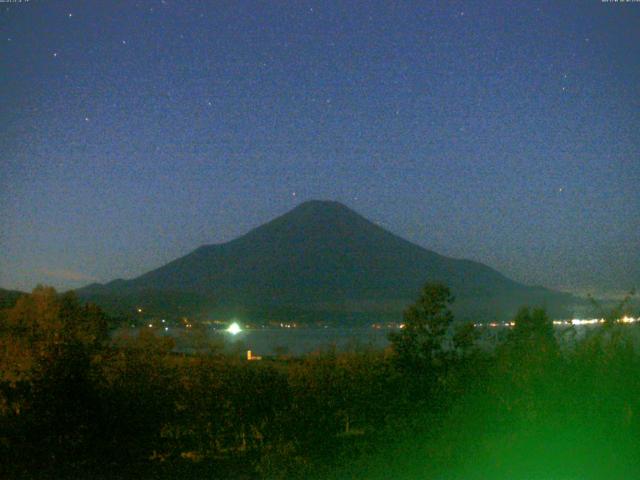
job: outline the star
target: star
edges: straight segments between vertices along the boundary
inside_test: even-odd
[[[89,122],[89,117],[86,117],[84,118],[85,122]]]
[[[68,13],[68,17],[70,18],[73,17],[73,13]]]
[[[53,54],[53,57],[57,57],[58,55],[57,51],[56,53],[55,51]]]

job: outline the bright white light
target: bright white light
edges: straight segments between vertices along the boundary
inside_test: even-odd
[[[233,335],[235,335],[241,332],[242,330],[238,323],[236,322],[234,322],[225,330]]]

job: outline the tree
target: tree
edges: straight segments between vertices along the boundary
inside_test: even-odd
[[[510,333],[507,343],[512,345],[518,356],[557,353],[558,347],[554,332],[553,323],[546,313],[544,309],[537,308],[530,311],[528,307],[523,307],[517,313],[513,321],[515,325]]]
[[[523,306],[513,319],[514,324],[505,342],[496,349],[497,362],[492,374],[494,379],[491,387],[494,396],[498,401],[498,405],[525,422],[530,423],[539,421],[541,415],[548,409],[552,408],[549,402],[557,398],[556,393],[558,386],[562,384],[562,368],[560,350],[555,337],[553,323],[544,310],[539,308],[531,310]]]
[[[440,365],[445,351],[445,341],[447,333],[453,320],[453,315],[448,306],[455,300],[448,287],[439,283],[426,283],[423,288],[420,296],[416,302],[405,310],[403,314],[404,325],[399,332],[393,332],[388,336],[400,366],[412,370],[423,370],[427,368]]]
[[[456,351],[461,357],[465,357],[473,353],[477,347],[476,346],[476,342],[479,337],[479,333],[472,322],[468,322],[461,325],[456,328],[452,338],[453,345]]]
[[[107,319],[98,307],[90,305],[82,305],[73,293],[59,295],[51,287],[37,287],[31,294],[22,296],[2,317],[0,341],[0,418],[6,427],[5,441],[15,446],[14,451],[21,451],[27,461],[36,461],[40,458],[59,457],[73,458],[72,450],[81,445],[86,445],[95,406],[90,379],[91,362],[99,352],[107,337]]]

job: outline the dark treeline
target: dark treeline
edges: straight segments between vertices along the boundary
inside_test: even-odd
[[[521,309],[509,334],[492,350],[477,348],[477,330],[470,326],[455,328],[449,306],[453,300],[446,286],[427,284],[417,302],[404,313],[405,328],[392,336],[388,350],[355,349],[347,352],[326,351],[299,358],[283,358],[253,362],[225,354],[201,334],[196,355],[173,354],[174,341],[148,333],[112,340],[108,335],[108,319],[97,307],[81,304],[72,294],[59,295],[51,288],[39,288],[0,313],[0,478],[399,478],[640,478],[640,357],[632,342],[637,325],[618,325],[613,318],[602,327],[583,333],[570,328],[558,334],[544,311]]]

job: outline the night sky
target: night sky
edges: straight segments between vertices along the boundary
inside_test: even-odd
[[[624,290],[640,283],[640,3],[604,3],[599,0],[535,2],[318,2],[82,1],[33,1],[0,4],[0,287],[30,289],[40,282],[64,288],[136,276],[207,243],[226,242],[309,199],[338,200],[395,233],[439,253],[481,261],[522,282],[558,287]]]

